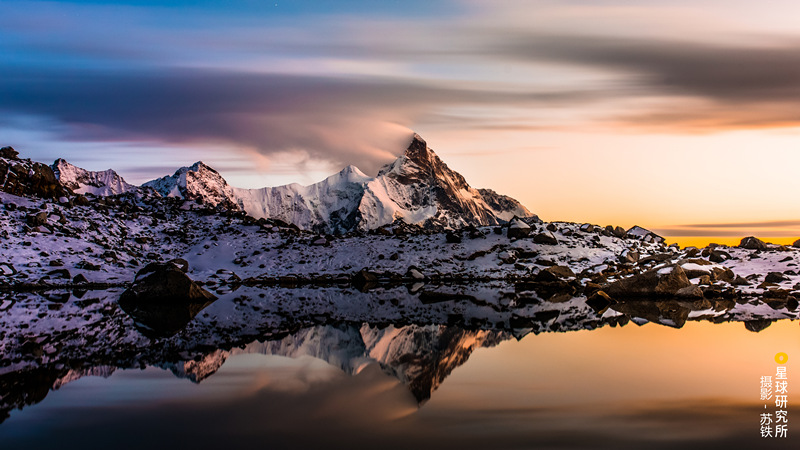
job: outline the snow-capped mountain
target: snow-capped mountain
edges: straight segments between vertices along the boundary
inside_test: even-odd
[[[532,214],[516,200],[488,191],[482,191],[472,188],[460,174],[448,168],[420,136],[415,134],[405,153],[392,163],[380,170],[377,177],[366,184],[364,194],[358,208],[362,221],[359,228],[372,229],[391,223],[397,219],[425,226],[439,226],[457,228],[469,225],[493,225],[510,220],[513,216],[528,217]]]
[[[375,229],[399,220],[429,228],[459,228],[470,225],[494,225],[506,222],[515,216],[526,217],[534,216],[516,200],[487,189],[473,189],[460,174],[452,170],[431,150],[420,136],[415,134],[404,154],[380,170],[376,177],[369,177],[352,165],[318,183],[306,186],[295,184],[257,189],[242,189],[233,187],[215,170],[202,162],[178,169],[174,174],[144,183],[142,187],[151,188],[164,197],[175,197],[229,210],[240,210],[256,218],[278,219],[306,230],[334,234]],[[99,196],[118,195],[138,188],[125,182],[115,171],[92,172],[77,167],[59,158],[51,167],[62,185],[76,193],[89,193]]]
[[[113,170],[109,169],[104,171],[89,171],[73,165],[63,159],[59,158],[51,165],[51,167],[58,180],[66,187],[76,193],[81,194],[89,193],[98,196],[109,196],[134,191],[137,187],[128,183]]]
[[[141,187],[148,187],[152,188],[165,197],[174,197],[201,202],[211,206],[222,206],[229,209],[239,209],[233,189],[218,172],[200,160],[191,166],[179,168],[173,175],[164,177],[144,183]]]
[[[359,209],[359,205],[363,198],[366,184],[373,180],[351,164],[338,173],[331,176],[320,182],[307,186],[295,184],[257,189],[235,189],[234,193],[239,206],[250,215],[257,218],[271,218],[294,224],[303,229],[334,233],[342,233],[356,229],[362,219]]]
[[[419,135],[414,135],[411,143],[403,155],[380,171],[376,177],[369,177],[352,165],[320,182],[307,186],[295,184],[257,189],[245,189],[233,188],[214,170],[201,162],[179,169],[174,175],[145,183],[163,195],[198,200],[213,206],[221,204],[231,209],[241,209],[256,218],[278,219],[295,225],[302,229],[337,234],[358,230],[368,230],[391,224],[397,220],[430,228],[439,227],[457,228],[469,225],[493,225],[505,222],[515,216],[528,217],[533,215],[516,200],[489,190],[473,189],[460,174],[448,168]]]

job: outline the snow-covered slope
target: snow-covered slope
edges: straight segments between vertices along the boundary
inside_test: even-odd
[[[59,158],[51,166],[58,180],[66,187],[79,194],[92,194],[98,196],[107,196],[116,195],[136,190],[137,187],[128,183],[112,169],[101,171],[89,171],[73,165],[63,159]]]

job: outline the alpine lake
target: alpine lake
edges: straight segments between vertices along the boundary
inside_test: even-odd
[[[800,385],[800,333],[795,312],[756,299],[719,305],[645,299],[595,310],[582,297],[545,302],[516,285],[499,284],[420,286],[243,287],[218,293],[218,300],[205,304],[168,305],[153,309],[121,308],[118,299],[123,289],[0,293],[0,438],[3,449],[66,448],[209,448],[477,448],[486,449],[683,448],[797,448],[800,441],[800,397],[794,395]],[[764,393],[763,377],[777,378],[782,366],[789,386],[787,406],[776,405],[777,392]],[[778,409],[788,410],[784,437],[774,432]],[[762,437],[763,414],[769,414],[771,436]]]

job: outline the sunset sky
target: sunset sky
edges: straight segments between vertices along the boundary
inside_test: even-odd
[[[200,160],[218,169],[231,184],[244,188],[315,182],[351,163],[371,175],[401,152],[413,131],[420,133],[450,167],[462,173],[473,187],[487,187],[516,198],[544,219],[645,226],[669,236],[800,236],[800,24],[800,5],[793,0],[771,1],[511,1],[507,0],[395,1],[211,1],[81,1],[46,2],[2,0],[0,8],[0,145],[12,145],[25,157],[50,162],[59,156],[90,170],[115,169],[130,182],[139,184]]]

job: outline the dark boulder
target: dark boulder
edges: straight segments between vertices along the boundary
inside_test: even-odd
[[[214,301],[216,297],[201,287],[186,275],[178,263],[169,262],[167,263],[150,263],[137,273],[132,286],[123,293],[119,300],[120,307],[135,320],[135,326],[143,334],[152,338],[168,337],[183,329],[199,312]]]
[[[557,239],[550,233],[539,233],[533,236],[533,240],[535,243],[543,245],[557,245],[558,243]]]
[[[460,234],[459,233],[451,232],[447,232],[445,237],[447,243],[456,244],[460,243],[462,242],[462,238]]]
[[[0,263],[0,276],[6,276],[15,275],[18,273],[14,266],[10,263],[2,262],[4,263]]]
[[[526,237],[530,235],[531,231],[531,227],[525,222],[518,218],[514,218],[509,224],[507,234],[508,239],[518,238],[517,239]]]
[[[689,259],[679,260],[677,264],[681,265],[688,279],[694,279],[706,275],[710,276],[714,267],[714,264],[704,259],[696,258],[694,259]]]
[[[183,329],[201,310],[215,301],[216,297],[191,280],[176,264],[169,263],[150,263],[137,273],[133,285],[122,294],[119,300],[120,308],[134,319],[134,326],[143,334],[151,338],[161,338],[171,336]]]
[[[556,265],[556,266],[547,267],[547,268],[540,271],[539,272],[534,279],[534,281],[539,282],[550,282],[557,281],[561,279],[575,277],[574,273],[569,267]]]
[[[765,281],[769,283],[780,283],[788,279],[783,273],[779,272],[770,272],[765,276]]]
[[[78,274],[74,276],[72,280],[73,284],[75,284],[88,283],[88,279],[82,274]]]
[[[709,251],[708,257],[711,262],[722,263],[731,259],[731,255],[725,251],[713,249]]]
[[[765,242],[753,236],[749,236],[742,239],[739,245],[740,248],[748,249],[753,250],[765,250],[768,248]]]
[[[120,303],[141,302],[205,302],[214,301],[216,297],[198,285],[186,275],[180,266],[172,262],[165,263],[151,263],[147,265],[137,273],[132,286],[123,293],[120,298]]]
[[[52,270],[47,273],[47,275],[51,277],[56,278],[70,279],[72,277],[71,276],[70,272],[66,269],[55,269],[57,270]]]
[[[739,275],[736,275],[735,277],[730,283],[735,286],[746,286],[750,284],[748,280]]]
[[[0,157],[14,160],[19,159],[18,156],[19,154],[13,147],[9,146],[5,146],[1,148],[0,149]]]
[[[73,204],[77,206],[89,206],[90,204],[89,200],[83,195],[77,195],[74,199]]]
[[[736,276],[732,270],[726,267],[722,268],[716,267],[712,269],[712,273],[711,275],[712,281],[724,281],[732,284]]]
[[[625,249],[619,256],[619,261],[624,264],[634,264],[639,261],[640,255],[638,252]]]
[[[800,248],[800,239],[799,239],[793,242],[792,247],[796,248]]]
[[[351,278],[352,285],[361,291],[365,292],[372,288],[377,287],[378,283],[377,275],[371,272],[366,269],[362,269],[354,274]]]
[[[46,211],[41,211],[36,213],[27,215],[26,220],[27,225],[31,227],[35,227],[45,225],[47,224],[48,215]]]

